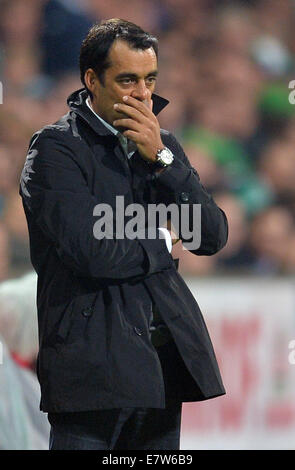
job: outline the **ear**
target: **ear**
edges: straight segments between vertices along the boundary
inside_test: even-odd
[[[87,88],[93,93],[96,87],[99,80],[98,79],[94,70],[90,68],[85,72],[84,76],[84,80]]]

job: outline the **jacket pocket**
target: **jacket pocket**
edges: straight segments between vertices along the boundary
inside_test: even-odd
[[[79,335],[83,335],[84,328],[87,326],[89,320],[92,316],[94,312],[95,304],[97,297],[97,292],[94,295],[90,297],[89,294],[82,296],[77,297],[71,301],[60,323],[57,334],[60,339],[65,343],[69,340],[70,336],[72,337],[71,341],[79,340]]]

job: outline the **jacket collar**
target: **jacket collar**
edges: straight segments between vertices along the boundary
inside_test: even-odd
[[[67,101],[69,108],[81,117],[92,127],[94,131],[100,135],[112,135],[112,133],[102,122],[98,120],[94,114],[89,108],[86,103],[86,99],[88,96],[88,92],[84,87],[72,93],[68,98]],[[170,102],[164,98],[163,98],[158,95],[154,94],[152,95],[153,105],[153,111],[155,115],[158,115],[163,108]]]

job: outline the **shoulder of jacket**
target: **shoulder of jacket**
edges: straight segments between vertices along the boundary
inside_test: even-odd
[[[183,152],[181,144],[180,144],[175,136],[170,132],[164,129],[162,129],[160,130],[161,134],[161,137],[164,145],[168,147],[170,150],[176,154],[181,153]]]
[[[178,143],[176,144],[180,145],[176,137],[169,131],[161,128],[160,131],[161,137],[167,142]]]
[[[81,137],[78,132],[76,124],[76,120],[70,111],[53,124],[49,124],[34,133],[32,137],[31,142],[36,142],[36,140],[47,138],[65,142],[68,144],[76,144],[80,141],[82,141]]]
[[[163,129],[161,127],[160,132],[162,137],[168,137],[166,138],[173,137],[171,133],[172,132],[167,131],[169,130]]]

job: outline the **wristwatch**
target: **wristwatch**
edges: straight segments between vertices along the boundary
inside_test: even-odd
[[[158,150],[156,157],[155,166],[163,168],[168,166],[171,165],[174,159],[174,156],[172,152],[166,147],[162,148],[164,149]]]

